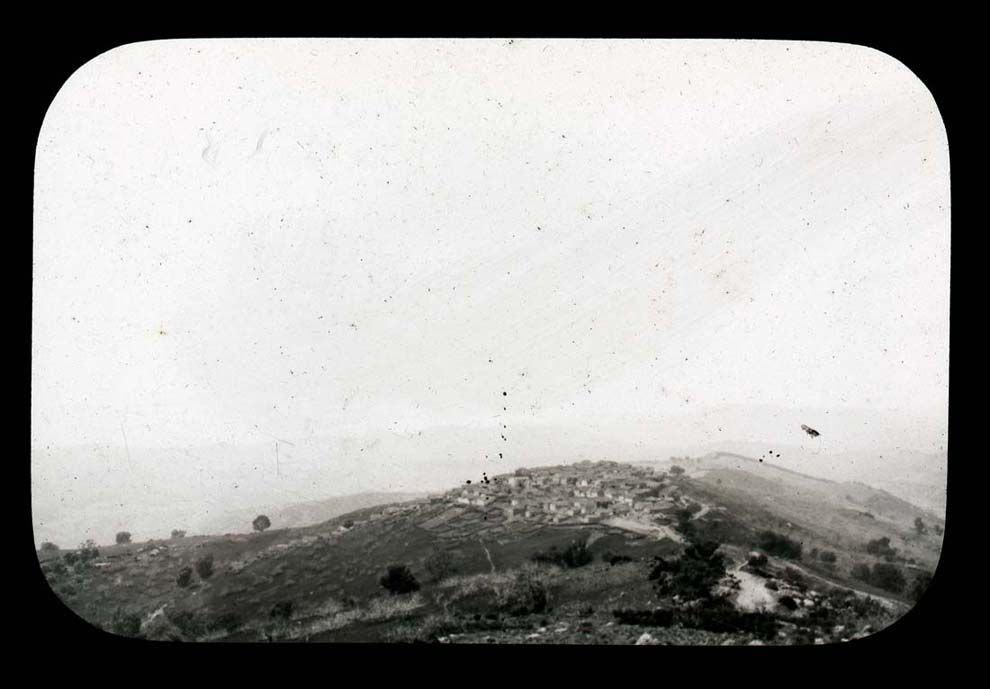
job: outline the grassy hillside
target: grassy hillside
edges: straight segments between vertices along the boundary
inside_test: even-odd
[[[937,560],[937,542],[911,538],[900,522],[911,512],[881,494],[770,471],[724,457],[701,460],[680,477],[644,470],[629,475],[617,462],[554,467],[529,472],[529,487],[510,486],[509,475],[439,496],[357,510],[311,526],[269,530],[263,533],[173,539],[98,548],[98,553],[43,551],[38,555],[55,592],[69,607],[96,626],[126,635],[179,640],[452,641],[633,643],[647,635],[649,643],[746,643],[765,640],[765,627],[748,628],[766,616],[781,643],[793,643],[825,636],[839,640],[892,621],[910,605],[910,587],[894,593],[852,575],[855,564],[887,563],[910,578],[911,568],[930,571]],[[695,604],[669,592],[662,593],[650,578],[659,557],[672,561],[689,556],[690,544],[713,539],[722,544],[717,551],[726,570],[719,575],[719,606],[731,599],[741,613],[720,612],[714,621],[697,615]],[[801,542],[802,555],[772,554],[755,569],[746,562],[766,529]],[[390,565],[405,564],[420,586],[416,591],[390,595],[379,581]],[[865,552],[866,541],[888,536],[901,557],[914,554],[915,564]],[[565,497],[600,484],[613,498]],[[620,503],[627,496],[630,511],[620,519],[601,518]],[[630,489],[620,497],[607,481],[620,473]],[[676,612],[675,618],[648,616],[659,606]],[[827,633],[824,624],[841,616],[850,621]],[[835,562],[823,562],[812,549],[836,553]],[[575,563],[559,556],[570,547],[582,557]],[[759,612],[748,611],[754,599],[770,607]],[[878,511],[872,519],[859,515],[870,504]],[[571,501],[591,506],[565,512]],[[525,515],[511,504],[530,503]],[[796,611],[787,607],[795,600],[804,600]],[[638,528],[648,522],[657,530]]]

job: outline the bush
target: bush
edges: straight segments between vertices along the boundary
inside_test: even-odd
[[[858,580],[866,583],[870,583],[872,574],[869,565],[862,563],[858,563],[853,566],[850,573],[851,577]]]
[[[127,544],[131,543],[131,533],[126,531],[122,531],[117,533],[115,537],[115,542],[118,544]]]
[[[898,594],[904,591],[907,585],[907,581],[900,569],[894,565],[887,563],[876,563],[873,567],[870,580],[870,583],[887,591]]]
[[[55,543],[48,541],[42,543],[40,547],[40,551],[45,552],[52,552],[59,551],[59,547]]]
[[[186,537],[186,530],[181,530],[175,529],[171,531],[171,539],[180,539]]]
[[[79,554],[73,551],[68,551],[63,554],[63,561],[68,565],[73,565],[79,561]]]
[[[229,634],[235,632],[243,626],[243,622],[239,614],[235,612],[225,612],[218,616],[209,626],[209,630],[214,632],[219,631],[225,632]]]
[[[757,547],[769,554],[788,559],[800,559],[802,552],[802,544],[781,534],[769,530],[759,533],[757,539]]]
[[[99,556],[99,551],[95,543],[92,539],[88,539],[81,544],[80,545],[78,551],[78,558],[80,562],[85,563],[91,561]]]
[[[914,528],[919,536],[927,534],[928,530],[921,517],[916,517],[914,524]]]
[[[632,557],[625,555],[617,555],[610,552],[602,553],[601,559],[605,562],[612,566],[633,561]]]
[[[531,561],[555,565],[568,568],[577,568],[591,563],[594,558],[591,552],[583,541],[575,540],[568,545],[563,551],[558,550],[556,546],[552,546],[548,551],[538,552],[531,556]]]
[[[194,640],[208,632],[204,620],[189,610],[174,610],[166,613],[167,620],[172,623],[185,639]]]
[[[806,586],[806,577],[798,570],[791,567],[786,567],[781,576],[785,581],[795,586],[800,587]]]
[[[409,567],[403,564],[389,566],[386,573],[379,580],[380,585],[394,595],[399,594],[399,595],[416,591],[420,589],[420,585],[413,574]]]
[[[348,529],[352,528],[354,525],[354,521],[349,519],[350,520],[346,520],[343,524],[344,527]]]
[[[254,531],[262,532],[267,529],[271,527],[271,522],[269,518],[265,515],[259,515],[253,520],[252,524]]]
[[[819,558],[822,562],[834,564],[837,560],[837,554],[833,551],[822,551],[819,556]]]
[[[441,581],[455,572],[456,568],[452,554],[450,552],[439,547],[435,547],[426,559],[424,566],[431,580],[435,582]]]
[[[871,554],[879,556],[891,562],[896,556],[897,549],[890,546],[890,540],[887,536],[867,542],[866,551]]]
[[[276,620],[286,621],[291,618],[294,606],[293,602],[290,600],[284,600],[275,604],[270,611],[269,616],[271,619]]]
[[[141,620],[139,615],[132,613],[127,613],[118,607],[115,611],[111,621],[110,630],[115,634],[128,637],[134,637],[139,635],[141,628]]]
[[[672,465],[669,470],[669,474],[674,477],[678,477],[684,474],[685,470],[681,467],[676,465]]]
[[[498,590],[497,597],[499,608],[511,615],[539,614],[548,610],[551,597],[548,576],[530,567],[524,567],[514,573],[512,580],[505,588]]]
[[[184,588],[189,586],[191,582],[193,572],[192,568],[188,567],[183,567],[180,571],[177,577],[177,586]]]
[[[658,592],[662,595],[679,595],[690,600],[711,598],[711,589],[725,576],[725,558],[717,551],[720,545],[717,541],[691,543],[679,558],[672,560],[659,557],[655,559],[656,564],[648,579],[655,581]]]
[[[196,562],[196,570],[201,579],[207,579],[211,577],[214,571],[214,558],[212,554],[208,554]]]

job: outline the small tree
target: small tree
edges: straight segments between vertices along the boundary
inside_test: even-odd
[[[761,532],[758,536],[757,546],[762,550],[772,555],[790,559],[800,559],[802,552],[802,544],[781,534],[769,530]]]
[[[669,470],[670,474],[675,477],[678,477],[684,474],[685,470],[681,467],[677,465],[673,465]]]
[[[95,543],[92,539],[88,539],[79,545],[78,554],[79,560],[84,563],[94,559],[99,556],[99,551]]]
[[[936,524],[934,525],[933,526],[933,530],[936,535],[941,536],[943,535],[943,529],[940,525]]]
[[[894,565],[887,563],[876,563],[873,567],[870,582],[875,586],[894,593],[899,593],[903,592],[907,585],[907,581],[902,572]]]
[[[121,531],[116,534],[115,541],[118,544],[127,544],[131,543],[131,533],[126,531]]]
[[[252,525],[255,531],[262,532],[267,529],[271,527],[271,522],[269,518],[265,515],[259,515],[253,520]]]
[[[919,515],[914,521],[914,528],[916,532],[919,536],[925,535],[928,531],[927,527]]]
[[[385,575],[379,579],[379,583],[392,594],[403,594],[413,592],[420,589],[420,585],[407,565],[401,564],[389,566]]]
[[[822,562],[829,563],[835,563],[837,560],[837,554],[833,551],[821,551],[819,557]]]
[[[186,531],[184,530],[173,529],[171,532],[171,539],[180,539],[186,537]]]
[[[196,562],[196,570],[200,577],[205,580],[211,577],[214,571],[214,558],[212,554],[208,554]]]
[[[897,549],[890,546],[890,537],[881,537],[881,538],[869,541],[866,546],[866,551],[871,554],[877,555],[891,562],[896,555]]]
[[[41,543],[40,550],[43,552],[54,552],[59,551],[59,547],[55,543],[48,541]]]
[[[188,567],[185,567],[180,570],[176,580],[179,587],[185,588],[190,585],[193,572],[192,568]]]

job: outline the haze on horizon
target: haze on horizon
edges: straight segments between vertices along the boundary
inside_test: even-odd
[[[152,511],[162,504],[250,505],[370,490],[415,490],[462,480],[451,467],[492,474],[554,458],[704,446],[719,442],[770,442],[828,454],[890,449],[945,454],[948,403],[949,165],[945,131],[930,92],[905,66],[873,49],[841,44],[747,41],[238,39],[157,41],[124,46],[99,56],[75,72],[50,106],[38,141],[35,196],[32,427],[33,502],[53,521],[69,522],[86,506]],[[823,431],[816,445],[799,430],[804,421]],[[276,439],[282,443],[276,473],[270,467]]]

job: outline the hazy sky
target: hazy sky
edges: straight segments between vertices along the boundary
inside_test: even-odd
[[[386,430],[407,433],[434,426],[475,427],[648,420],[736,404],[874,410],[929,419],[933,445],[944,441],[948,378],[949,166],[945,130],[928,89],[901,63],[872,49],[839,44],[729,41],[283,40],[162,41],[123,46],[84,64],[60,90],[41,128],[36,166],[32,439],[34,447],[127,443],[130,448],[251,443]],[[853,443],[873,430],[848,429]],[[407,461],[429,462],[427,449]]]

